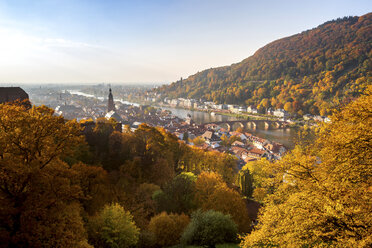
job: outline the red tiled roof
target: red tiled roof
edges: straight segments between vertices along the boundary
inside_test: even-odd
[[[250,150],[249,151],[249,152],[261,154],[264,154],[266,152],[255,147],[254,147]]]

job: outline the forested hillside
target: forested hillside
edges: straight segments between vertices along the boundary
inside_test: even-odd
[[[55,116],[53,110],[44,106],[28,108],[11,104],[0,104],[0,248],[11,247],[45,248],[56,247],[79,248],[147,247],[164,247],[178,244],[185,229],[189,223],[197,222],[192,213],[199,208],[198,217],[215,222],[205,227],[215,236],[209,237],[208,242],[237,242],[237,233],[248,233],[251,222],[243,195],[235,184],[238,175],[236,160],[232,155],[190,147],[162,129],[142,124],[134,133],[128,128],[122,132],[114,131],[117,124],[114,120],[99,119],[96,123],[69,121],[60,116]],[[200,244],[193,239],[198,232],[191,228],[200,224],[196,223],[189,228],[182,242],[194,244]]]
[[[372,171],[371,163],[372,159],[371,145],[372,135],[372,87],[368,86],[366,91],[362,96],[331,116],[331,122],[321,124],[317,132],[315,141],[308,144],[299,145],[281,160],[273,163],[263,160],[246,164],[253,177],[254,190],[253,195],[257,200],[261,200],[263,204],[257,225],[253,231],[245,237],[241,245],[245,248],[260,247],[372,247],[372,218],[371,189],[372,181],[371,177]]]
[[[214,247],[218,244],[226,244],[219,247],[234,247],[241,240],[240,247],[371,247],[372,217],[371,193],[372,86],[368,86],[361,97],[353,101],[330,117],[331,122],[322,124],[312,131],[304,129],[302,136],[313,133],[316,137],[314,142],[303,141],[280,160],[273,162],[263,159],[248,163],[238,172],[235,157],[229,154],[202,150],[179,141],[175,136],[161,129],[142,124],[134,132],[127,128],[120,132],[114,130],[117,124],[114,120],[98,119],[96,123],[68,121],[45,106],[28,108],[22,105],[0,104],[0,247],[39,248],[60,247],[101,248],[132,247],[143,248],[178,247],[206,247]],[[262,206],[258,218],[258,225],[251,225],[257,214],[257,210],[251,203]]]
[[[365,87],[371,83],[371,64],[372,12],[360,17],[347,17],[327,22],[313,29],[288,37],[274,41],[261,48],[252,56],[239,63],[228,66],[205,70],[182,80],[160,87],[155,91],[163,93],[169,97],[183,97],[209,100],[219,103],[226,103],[244,105],[256,105],[261,109],[270,107],[283,108],[289,112],[301,114],[306,113],[326,115],[333,108],[352,98],[358,97]]]

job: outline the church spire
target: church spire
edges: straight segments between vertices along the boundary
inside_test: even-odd
[[[113,111],[111,110],[115,110],[115,106],[114,102],[111,88],[109,89],[108,104],[108,112]]]

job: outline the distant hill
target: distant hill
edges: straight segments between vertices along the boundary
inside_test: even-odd
[[[288,37],[274,41],[259,49],[255,54],[240,62],[229,66],[214,68],[202,71],[185,79],[155,89],[155,91],[163,93],[169,97],[182,97],[209,100],[219,103],[224,103],[244,105],[256,105],[262,110],[269,107],[283,108],[290,112],[300,114],[307,113],[327,115],[328,109],[338,106],[349,99],[359,96],[366,85],[371,83],[372,62],[371,58],[372,34],[372,12],[360,17],[347,17],[329,21],[313,29]]]

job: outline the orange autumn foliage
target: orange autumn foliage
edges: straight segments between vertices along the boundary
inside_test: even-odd
[[[204,210],[213,210],[221,212],[225,214],[229,214],[234,221],[238,226],[239,232],[245,233],[250,230],[251,221],[248,215],[246,204],[238,192],[228,187],[227,185],[218,174],[214,173],[202,172],[198,177],[196,181],[196,189],[195,198],[198,206]]]

